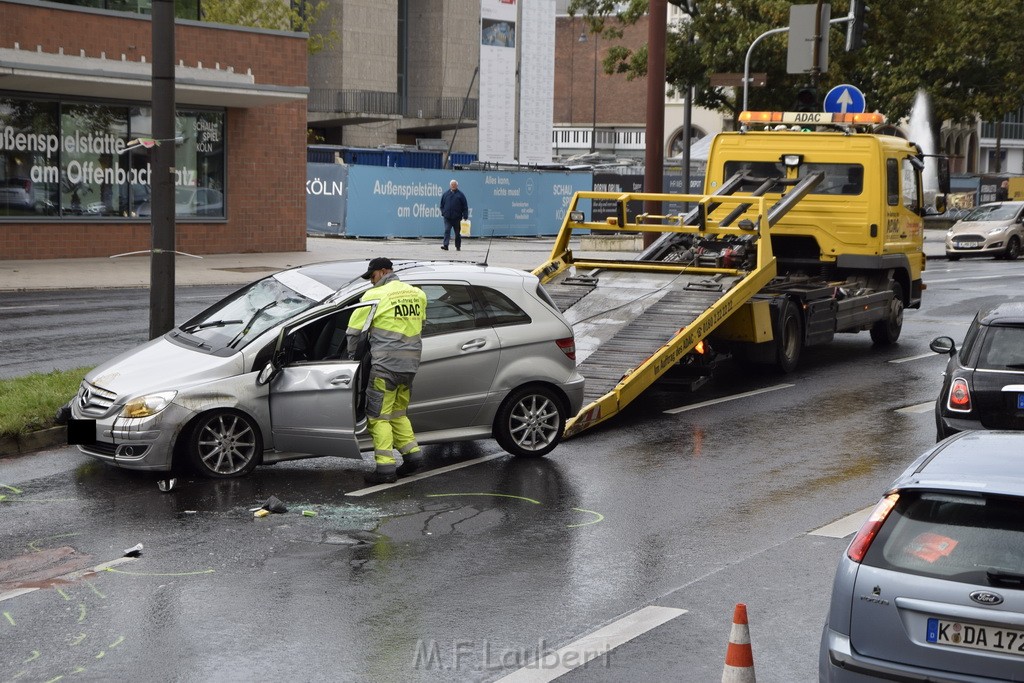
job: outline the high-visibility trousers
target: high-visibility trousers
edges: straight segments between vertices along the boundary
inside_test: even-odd
[[[394,449],[404,456],[420,452],[407,412],[410,397],[413,374],[407,373],[383,373],[371,367],[366,394],[366,412],[369,430],[373,440],[375,460],[378,465],[395,465]]]

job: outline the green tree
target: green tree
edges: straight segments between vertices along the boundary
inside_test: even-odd
[[[1019,26],[1020,0],[993,0],[983,6],[963,0],[877,0],[871,3],[863,50],[845,53],[846,23],[832,24],[829,33],[829,70],[818,77],[819,94],[840,83],[853,83],[866,93],[869,109],[881,111],[893,122],[910,115],[918,90],[926,91],[931,102],[932,130],[937,131],[942,120],[969,121],[979,114],[986,120],[1000,121],[1006,113],[1020,109],[1024,95],[1024,41]],[[790,5],[795,4],[786,0],[732,0],[728,2],[668,0],[682,11],[685,19],[669,29],[666,46],[668,84],[679,92],[690,86],[695,88],[694,103],[735,116],[742,104],[742,91],[711,87],[708,77],[715,73],[742,73],[748,48],[763,32],[788,25]],[[751,53],[751,72],[767,72],[767,87],[749,89],[750,109],[790,109],[798,89],[808,82],[808,75],[786,73],[788,42],[786,33],[764,38]],[[627,4],[610,0],[571,0],[568,12],[584,16],[610,39],[621,37],[621,25],[633,23],[648,11],[648,0],[630,0]],[[609,50],[603,64],[608,73],[622,72],[629,78],[646,75],[646,45],[634,51],[620,45]],[[831,2],[832,18],[844,17],[849,11],[848,0]]]
[[[308,47],[309,54],[315,54],[326,48],[332,47],[338,39],[333,20],[329,21],[326,30],[317,30],[317,24],[328,5],[327,0],[300,0],[296,2],[285,0],[202,0],[201,8],[203,21],[240,25],[259,28],[304,32],[309,34]]]

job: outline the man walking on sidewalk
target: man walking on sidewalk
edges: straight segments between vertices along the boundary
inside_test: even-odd
[[[441,196],[440,208],[444,223],[444,236],[441,250],[449,250],[450,231],[454,230],[456,251],[461,251],[461,220],[469,218],[468,207],[468,202],[465,196],[458,188],[458,182],[454,178],[450,182],[450,189]]]
[[[366,482],[376,484],[396,482],[398,476],[409,474],[420,465],[422,458],[407,412],[412,382],[420,363],[422,347],[421,334],[426,312],[426,295],[422,290],[400,281],[393,271],[393,263],[389,259],[379,257],[371,260],[363,278],[371,281],[372,287],[361,297],[361,301],[378,300],[375,312],[367,332],[371,364],[366,392],[365,411],[374,445],[376,471],[366,477]],[[347,349],[359,349],[368,308],[362,306],[351,315],[347,331]],[[397,469],[394,454],[396,448],[403,458],[403,465]]]

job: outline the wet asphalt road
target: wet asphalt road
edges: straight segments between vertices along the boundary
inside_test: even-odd
[[[513,460],[488,441],[427,448],[429,469],[476,462],[361,496],[361,464],[321,458],[264,467],[242,481],[181,480],[170,493],[159,493],[155,477],[112,470],[64,448],[0,462],[0,680],[106,679],[143,676],[157,680],[499,680],[542,653],[549,653],[650,606],[674,609],[673,618],[560,678],[565,681],[707,681],[720,679],[734,604],[747,603],[757,676],[762,682],[814,681],[820,631],[835,561],[850,540],[807,533],[873,504],[889,481],[934,440],[933,401],[945,359],[928,353],[927,343],[940,333],[960,339],[977,307],[1017,295],[1024,280],[1024,263],[983,262],[929,263],[925,309],[908,312],[899,345],[876,350],[866,334],[844,335],[828,346],[806,351],[798,371],[788,376],[745,376],[726,363],[717,379],[693,395],[658,386],[612,422],[567,442],[542,461]],[[284,501],[290,512],[255,520],[250,511],[272,495]],[[118,560],[136,542],[144,545],[141,557],[82,575],[73,572]],[[763,393],[708,405],[703,402],[759,390]],[[39,589],[7,597],[18,586]]]

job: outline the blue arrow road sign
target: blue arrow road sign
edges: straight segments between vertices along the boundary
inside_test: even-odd
[[[843,84],[834,87],[827,93],[824,99],[824,108],[826,112],[833,113],[860,113],[865,111],[866,104],[864,95],[857,87],[847,84]]]

